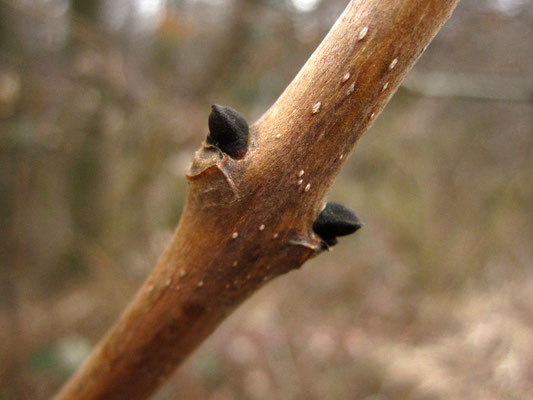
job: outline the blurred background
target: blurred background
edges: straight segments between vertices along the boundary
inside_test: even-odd
[[[332,189],[330,197],[356,209],[367,225],[353,237],[342,238],[332,253],[322,254],[300,269],[269,284],[234,313],[153,398],[158,399],[368,399],[533,399],[533,152],[533,0],[464,0],[366,136],[362,138]],[[349,1],[345,0],[0,0],[0,400],[48,399],[67,379],[127,304],[162,252],[179,218],[185,193],[184,171],[207,132],[207,118],[212,102],[230,105],[254,121],[271,105],[316,47]]]

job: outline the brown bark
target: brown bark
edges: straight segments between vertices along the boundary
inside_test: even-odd
[[[409,70],[457,4],[458,0],[370,0],[352,1],[322,43],[278,100],[250,129],[250,148],[243,159],[236,160],[204,147],[197,152],[188,176],[189,186],[187,201],[180,223],[169,246],[144,284],[117,323],[101,341],[87,361],[57,395],[55,399],[143,399],[150,395],[169,375],[217,326],[238,305],[266,282],[301,265],[324,249],[312,230],[312,224],[324,203],[325,196],[336,174],[357,140],[369,127]]]

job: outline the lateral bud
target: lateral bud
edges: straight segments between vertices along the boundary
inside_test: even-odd
[[[222,151],[233,158],[242,158],[245,154],[248,148],[249,128],[246,119],[237,111],[228,106],[212,105],[212,110],[209,116],[208,123],[210,133],[207,138],[208,143],[215,145]]]
[[[333,202],[328,202],[325,207],[320,213],[313,224],[313,231],[329,246],[334,246],[337,242],[337,237],[348,235],[355,232],[361,228],[363,224],[354,211],[347,207],[339,203]]]

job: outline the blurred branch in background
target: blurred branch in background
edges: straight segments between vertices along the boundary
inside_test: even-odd
[[[233,317],[172,380],[157,398],[231,399],[356,397],[379,396],[412,399],[428,397],[473,399],[532,398],[531,278],[533,225],[530,209],[533,202],[533,114],[530,101],[479,101],[469,96],[526,97],[533,73],[533,4],[531,0],[462,0],[453,18],[428,49],[413,72],[414,80],[443,76],[456,89],[456,77],[473,77],[460,90],[468,87],[469,99],[408,96],[401,89],[358,148],[358,155],[340,176],[331,198],[358,208],[366,223],[365,232],[333,252],[326,267],[323,260],[268,287]],[[242,15],[234,0],[101,0],[98,25],[81,17],[76,33],[71,24],[74,18],[69,0],[0,0],[0,278],[2,289],[0,316],[0,398],[47,399],[76,367],[142,281],[166,242],[181,212],[184,186],[183,171],[207,131],[206,118],[211,101],[231,105],[254,120],[281,93],[348,1],[274,0],[247,2]],[[236,58],[229,53],[217,70],[210,63],[238,20],[245,31],[233,33],[244,46]],[[508,77],[526,78],[524,88],[506,87]],[[212,82],[197,94],[196,83]],[[289,379],[278,371],[291,370],[298,369]],[[85,247],[78,238],[93,235]],[[457,92],[439,83],[440,91]],[[84,177],[92,176],[94,187]]]
[[[409,75],[403,85],[406,89],[425,96],[436,97],[461,98],[468,98],[482,100],[488,100],[528,102],[533,102],[533,78],[531,75],[522,77],[509,77],[494,74],[490,75],[444,72],[425,72],[418,71]]]

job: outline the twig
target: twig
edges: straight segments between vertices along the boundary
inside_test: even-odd
[[[351,2],[319,47],[277,101],[250,129],[247,150],[235,152],[232,158],[215,147],[212,141],[197,152],[188,177],[189,187],[186,205],[174,237],[145,283],[116,324],[101,341],[87,361],[56,397],[57,400],[110,399],[143,399],[150,395],[192,351],[217,327],[219,323],[252,293],[275,277],[297,268],[326,248],[324,241],[312,231],[313,223],[324,205],[324,199],[333,180],[354,144],[373,122],[409,70],[457,4],[458,0],[368,0]]]

